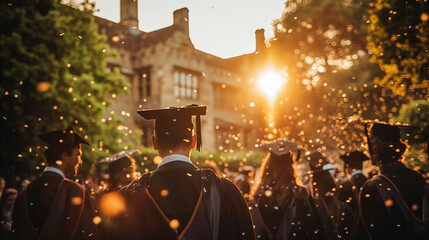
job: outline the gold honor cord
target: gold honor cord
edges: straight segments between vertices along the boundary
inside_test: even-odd
[[[196,205],[193,211],[193,213],[189,221],[184,229],[178,237],[179,240],[181,239],[189,228],[195,217],[198,209],[200,205],[202,198],[202,191],[201,191]],[[145,191],[147,195],[151,201],[157,209],[165,221],[170,225],[171,220],[168,219],[168,218],[161,209],[153,198],[149,192],[147,188],[146,187]],[[176,232],[177,235],[178,233],[177,229],[175,229],[171,228]]]

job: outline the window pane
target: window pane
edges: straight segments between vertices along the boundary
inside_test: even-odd
[[[174,74],[174,84],[177,85],[179,84],[179,72],[175,71]]]
[[[193,76],[192,80],[193,78],[193,85],[194,89],[197,89],[198,87],[198,78],[195,76]]]
[[[187,76],[187,83],[186,81],[187,87],[191,87],[192,85],[192,77],[189,73]]]
[[[185,80],[186,76],[184,72],[181,72],[180,75],[180,85],[183,86],[185,85]]]
[[[175,97],[179,97],[179,88],[180,87],[176,86],[174,88],[174,95]]]
[[[180,89],[180,97],[185,97],[186,95],[185,94],[186,88],[182,87]]]
[[[191,88],[186,88],[186,98],[191,98],[192,94]]]
[[[197,98],[197,90],[194,90],[192,93],[192,99],[196,100]]]

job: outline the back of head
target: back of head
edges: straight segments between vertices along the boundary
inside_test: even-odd
[[[110,163],[107,170],[109,177],[108,181],[109,183],[109,189],[111,190],[117,188],[119,184],[120,185],[131,182],[133,179],[132,173],[133,174],[135,170],[135,159],[128,155]],[[126,175],[129,174],[129,176]]]
[[[170,118],[158,119],[155,123],[155,136],[157,140],[158,147],[162,150],[167,150],[179,148],[190,148],[192,141],[194,126],[191,117],[186,117],[182,118]]]
[[[70,156],[72,153],[73,149],[80,147],[80,144],[84,144],[91,145],[87,141],[78,134],[72,127],[67,127],[69,128],[49,132],[39,135],[39,138],[48,144],[48,148],[45,151],[45,155],[47,162],[49,166],[61,165],[62,163],[58,162],[62,153],[65,153]]]
[[[346,171],[347,169],[351,172],[355,171],[356,170],[362,170],[364,161],[369,160],[369,157],[366,155],[361,151],[355,151],[351,152],[347,152],[347,153],[340,156],[340,160],[341,158],[344,162],[344,167]]]
[[[71,155],[74,148],[78,148],[80,146],[79,142],[74,144],[59,144],[55,146],[51,146],[46,149],[44,153],[47,161],[48,166],[53,166],[62,164],[60,161],[60,157],[62,153],[65,153],[70,156]]]
[[[202,143],[201,134],[201,116],[207,114],[207,107],[194,104],[182,107],[174,107],[159,109],[155,109],[141,110],[137,111],[141,116],[147,120],[155,119],[155,137],[158,151],[164,152],[166,153],[174,151],[175,149],[188,150],[193,146],[194,127],[192,121],[193,116],[196,116],[195,137],[197,150],[200,151]]]
[[[392,162],[401,161],[402,157],[408,146],[400,140],[400,131],[398,126],[380,123],[374,123],[369,131],[370,151],[372,163],[375,165],[382,165],[387,164]]]
[[[107,172],[110,174],[108,175],[114,175],[124,170],[131,167],[132,169],[136,161],[134,159],[128,156],[126,156],[112,162],[109,164]]]
[[[312,179],[313,185],[312,183],[313,190],[317,189],[318,191],[324,194],[329,191],[336,187],[335,181],[334,180],[332,176],[329,172],[330,171],[319,171],[313,173],[313,181]]]
[[[296,180],[295,172],[293,166],[293,153],[286,154],[282,156],[278,156],[270,152],[265,158],[262,163],[260,169],[260,179],[258,184],[255,188],[252,194],[252,198],[255,203],[261,202],[277,204],[285,204],[291,196],[294,186],[296,186]]]

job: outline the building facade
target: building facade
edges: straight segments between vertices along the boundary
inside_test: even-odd
[[[142,143],[147,146],[151,146],[152,123],[141,118],[137,113],[138,109],[162,108],[172,106],[183,106],[195,103],[208,106],[207,116],[202,116],[203,149],[223,151],[252,148],[258,137],[258,122],[249,103],[253,100],[247,90],[248,86],[248,80],[243,71],[242,58],[223,59],[201,51],[195,48],[189,36],[189,12],[187,8],[177,9],[173,14],[173,25],[151,32],[145,32],[138,29],[137,0],[121,0],[121,22],[117,23],[98,17],[94,18],[99,27],[99,32],[107,36],[108,43],[118,54],[117,58],[108,59],[108,70],[112,71],[116,69],[122,74],[130,86],[130,95],[115,97],[115,101],[108,113],[121,114],[124,118],[124,127],[132,130],[139,129],[143,131]]]

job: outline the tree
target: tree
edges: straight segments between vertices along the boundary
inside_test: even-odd
[[[75,129],[92,143],[93,146],[84,148],[84,159],[87,167],[105,155],[131,147],[134,143],[125,139],[126,132],[120,127],[121,119],[113,116],[111,121],[101,121],[101,117],[113,100],[126,91],[127,86],[119,72],[109,72],[105,71],[107,57],[116,55],[108,47],[104,36],[99,35],[92,15],[95,6],[87,1],[73,6],[67,6],[53,0],[43,0],[37,1],[27,0],[25,1],[2,1],[0,7],[2,15],[0,41],[0,75],[2,83],[0,87],[1,117],[1,167],[2,175],[6,174],[10,176],[17,173],[23,175],[33,173],[42,167],[42,144],[37,135],[41,133],[74,125]]]
[[[427,157],[429,153],[429,101],[425,100],[417,100],[409,103],[401,108],[400,113],[397,117],[393,118],[394,122],[399,122],[411,125],[402,129],[401,129],[403,137],[407,141],[410,146],[410,150],[406,157],[407,163],[413,167],[418,166],[423,166],[425,170],[429,170],[429,162],[427,161]],[[426,149],[423,147],[426,143]]]
[[[282,67],[286,67],[289,75],[289,80],[277,107],[277,123],[287,135],[297,139],[309,148],[322,150],[333,149],[350,150],[362,148],[363,138],[362,126],[348,122],[349,116],[358,115],[368,119],[380,118],[386,120],[391,117],[402,101],[391,99],[389,92],[384,90],[373,84],[373,77],[383,75],[377,64],[369,63],[369,55],[366,49],[366,31],[370,1],[337,1],[293,0],[285,2],[285,10],[281,18],[272,23],[276,34],[270,41],[271,46],[267,51],[276,58],[276,62]]]
[[[402,95],[413,93],[422,98],[428,96],[429,80],[429,1],[411,0],[404,1],[400,0],[378,0],[370,11],[370,23],[368,39],[368,49],[373,53],[372,60],[380,65],[381,69],[385,72],[385,76],[381,78],[377,79],[377,83],[392,90],[395,94]]]

